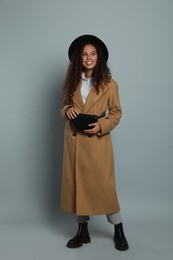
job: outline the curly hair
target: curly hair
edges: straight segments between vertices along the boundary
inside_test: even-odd
[[[84,44],[80,46],[80,48],[75,50],[72,57],[71,61],[68,66],[66,77],[64,81],[63,87],[63,91],[64,99],[68,104],[72,104],[72,98],[78,84],[79,84],[83,70],[84,70],[82,64],[82,54],[84,47],[87,43]],[[92,43],[95,47],[97,51],[97,63],[93,71],[92,78],[92,82],[93,86],[95,89],[97,94],[99,93],[100,89],[101,88],[110,81],[111,77],[111,73],[106,61],[106,60],[102,54],[101,48],[95,44]]]

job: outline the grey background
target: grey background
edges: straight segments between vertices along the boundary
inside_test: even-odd
[[[173,121],[172,116],[173,104],[172,100],[173,92],[173,36],[172,32],[173,16],[173,0],[129,0],[87,1],[75,0],[71,1],[45,0],[0,0],[0,161],[0,256],[2,260],[17,259],[33,260],[42,259],[106,259],[171,259],[172,253],[173,209],[172,205],[173,193],[172,189],[173,147]],[[76,231],[75,217],[59,211],[60,196],[64,122],[59,118],[59,110],[61,102],[61,88],[68,62],[67,52],[69,45],[74,38],[85,33],[94,34],[101,38],[106,44],[110,54],[109,65],[111,69],[113,78],[118,81],[123,114],[121,122],[117,129],[112,132],[113,143],[115,155],[117,186],[126,233],[130,246],[130,250],[126,252],[119,252],[115,250],[112,241],[113,227],[106,222],[105,216],[98,216],[92,218],[89,226],[92,238],[92,243],[77,250],[70,250],[65,247],[66,242]]]

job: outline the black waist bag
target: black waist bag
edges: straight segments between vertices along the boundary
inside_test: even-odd
[[[89,124],[96,123],[98,120],[100,118],[106,115],[105,114],[105,113],[100,116],[95,115],[85,114],[80,113],[78,116],[71,120],[72,126],[73,126],[75,130],[79,131],[88,130],[93,128],[93,126],[89,126]]]

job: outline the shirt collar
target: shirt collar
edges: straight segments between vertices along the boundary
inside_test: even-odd
[[[87,81],[91,81],[91,78],[87,78],[86,79],[85,74],[86,73],[82,72],[82,80]]]

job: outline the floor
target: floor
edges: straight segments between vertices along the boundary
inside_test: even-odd
[[[160,214],[152,214],[150,210],[150,215],[142,214],[140,210],[138,217],[135,211],[135,216],[128,214],[128,220],[124,218],[124,229],[129,243],[130,249],[124,252],[120,252],[115,249],[112,238],[113,232],[113,226],[107,222],[105,216],[91,217],[89,225],[89,229],[92,240],[90,244],[84,245],[80,248],[76,249],[69,249],[66,247],[66,243],[74,234],[77,228],[74,217],[58,212],[56,220],[42,221],[24,221],[19,220],[13,221],[0,221],[0,260],[52,260],[63,259],[68,260],[87,259],[100,259],[137,260],[147,259],[148,260],[170,260],[173,256],[173,239],[172,232],[173,234],[172,214],[165,214],[165,211]]]

